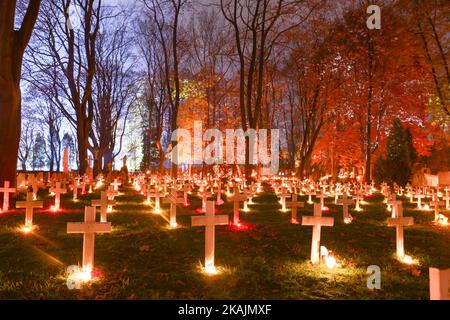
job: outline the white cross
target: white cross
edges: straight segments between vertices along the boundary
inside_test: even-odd
[[[355,203],[356,202],[352,199],[348,199],[347,193],[344,193],[342,197],[342,199],[338,199],[337,204],[342,205],[343,207],[343,219],[345,223],[350,223],[353,219],[353,217],[349,214],[348,210],[348,206]]]
[[[435,215],[435,221],[438,221],[439,219],[439,206],[443,206],[445,203],[442,201],[437,200],[430,202],[430,205],[434,207]],[[437,198],[438,200],[438,197]]]
[[[159,187],[157,186],[155,186],[155,190],[152,191],[149,196],[151,198],[155,198],[155,205],[154,212],[156,213],[160,213],[160,199],[162,195],[163,197],[163,193],[160,193]]]
[[[202,212],[206,212],[206,204],[208,197],[212,196],[213,195],[209,192],[207,192],[207,188],[206,187],[200,192],[202,199]]]
[[[388,218],[388,226],[396,226],[396,242],[397,252],[397,256],[401,261],[405,257],[404,248],[404,226],[409,226],[414,224],[414,220],[413,217],[403,217],[403,209],[401,202],[396,205],[397,209],[396,210],[396,218]]]
[[[222,187],[222,182],[220,178],[219,179],[217,189],[217,195],[216,204],[219,206],[223,204],[225,202],[221,199]]]
[[[291,198],[291,202],[289,202],[285,205],[288,207],[290,207],[292,208],[291,217],[291,223],[297,224],[298,223],[297,216],[297,208],[302,207],[304,207],[304,202],[298,202],[297,199],[297,194],[294,193]]]
[[[188,195],[191,189],[189,184],[184,184],[182,188],[184,201],[184,206],[189,206],[188,197]]]
[[[328,195],[322,192],[322,193],[317,194],[316,197],[316,198],[320,198],[321,210],[324,210],[325,209],[324,200],[324,199],[328,197]]]
[[[52,209],[54,210],[52,211],[59,211],[61,207],[60,202],[62,201],[60,200],[61,194],[64,194],[68,191],[64,188],[61,188],[61,184],[60,182],[56,182],[56,184],[54,188],[50,188],[49,190],[55,197],[55,203]]]
[[[26,201],[17,201],[16,204],[16,208],[26,208],[25,225],[26,231],[31,231],[32,227],[33,217],[33,209],[36,208],[42,208],[43,206],[43,201],[37,201],[33,200],[33,194],[32,192],[28,192],[26,197]]]
[[[114,191],[118,191],[119,187],[119,186],[123,185],[116,179],[113,179],[115,180],[111,183],[109,184],[113,186],[114,190]]]
[[[169,223],[172,228],[176,228],[177,227],[176,216],[176,208],[177,204],[181,204],[185,202],[183,198],[178,198],[177,195],[177,189],[173,188],[170,195],[165,198],[163,202],[166,203],[170,203],[170,216]]]
[[[362,211],[361,207],[360,206],[360,202],[364,200],[364,197],[362,192],[358,192],[354,198],[356,200],[355,211]]]
[[[286,198],[290,196],[290,193],[288,193],[286,188],[284,186],[278,196],[280,199],[280,203],[282,206],[282,211],[287,211],[286,206]]]
[[[100,206],[100,222],[107,222],[107,213],[110,212],[110,208],[117,203],[113,200],[108,200],[108,197],[107,192],[103,191],[101,193],[101,198],[99,199],[95,199],[91,201],[91,205],[95,208]]]
[[[450,269],[443,270],[435,268],[429,268],[429,278],[430,296],[430,300],[450,300]]]
[[[32,187],[33,197],[34,200],[37,200],[37,194],[39,190],[39,180],[36,178],[34,178],[31,184]]]
[[[68,187],[71,187],[73,191],[73,201],[77,201],[78,197],[78,189],[81,188],[81,187],[79,183],[81,178],[78,177],[74,179],[72,184]]]
[[[85,217],[84,222],[71,222],[67,223],[67,233],[83,233],[83,271],[87,272],[91,272],[94,267],[94,255],[95,233],[111,233],[111,222],[101,222],[99,223],[95,221],[96,213],[94,207],[85,207]]]
[[[237,187],[234,187],[234,193],[232,197],[229,199],[233,201],[233,224],[237,226],[238,226],[240,221],[239,216],[239,203],[247,200],[247,197],[243,195],[240,194]]]
[[[320,249],[321,227],[324,226],[334,226],[334,218],[330,217],[322,217],[322,213],[321,204],[317,203],[314,203],[314,216],[302,216],[302,225],[313,226],[312,240],[311,253],[311,262],[314,264],[319,263],[320,259]]]
[[[446,194],[443,198],[443,200],[445,200],[446,209],[449,210],[450,210],[450,194],[447,190],[446,192]]]
[[[425,195],[421,193],[417,193],[417,194],[413,196],[418,199],[417,206],[418,204],[418,209],[421,209],[421,199],[426,198],[426,196]]]
[[[4,187],[0,187],[0,193],[3,193],[3,205],[2,212],[5,212],[9,210],[9,193],[15,193],[16,191],[16,189],[14,188],[10,188],[10,182],[8,181],[4,181]]]
[[[205,216],[195,216],[191,217],[192,226],[205,226],[205,268],[206,272],[211,273],[215,273],[216,271],[214,260],[215,254],[215,225],[224,225],[228,224],[228,215],[223,215],[215,216],[215,205],[214,201],[207,201],[206,206],[206,212]]]

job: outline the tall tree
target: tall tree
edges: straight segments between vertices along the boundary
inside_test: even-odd
[[[167,91],[166,90],[167,97],[170,107],[170,128],[171,132],[175,131],[178,127],[178,113],[180,105],[181,95],[180,60],[180,21],[183,9],[189,0],[144,0],[148,17],[155,27],[155,40],[159,42],[163,53],[164,79]],[[172,161],[172,176],[176,178],[178,171],[178,165]],[[172,144],[172,150],[176,145],[176,141]]]
[[[285,32],[294,28],[303,23],[311,11],[305,5],[305,1],[277,0],[221,0],[221,10],[231,29],[234,39],[235,53],[237,57],[237,67],[239,75],[239,105],[241,116],[241,125],[243,130],[258,129],[261,115],[267,61],[273,52],[278,39]],[[251,176],[252,167],[250,156],[250,147],[249,138],[246,136],[245,169],[247,178]]]
[[[95,74],[97,66],[96,59],[96,45],[102,19],[101,12],[102,0],[62,0],[54,1],[46,0],[43,4],[43,13],[36,26],[37,30],[35,40],[30,51],[30,62],[38,72],[31,72],[34,76],[33,81],[40,83],[50,83],[53,88],[53,100],[72,126],[76,129],[80,174],[84,174],[87,168],[89,140],[91,134],[94,115],[93,91]],[[72,8],[76,8],[74,16],[69,14]],[[77,17],[80,19],[80,23],[76,24]]]
[[[21,96],[20,83],[23,55],[31,36],[38,15],[41,2],[40,0],[30,0],[26,9],[22,22],[16,31],[15,24],[16,0],[0,1],[0,45],[0,150],[0,186],[6,180],[10,181],[14,187],[16,184],[16,176],[17,162],[20,138],[21,122]]]

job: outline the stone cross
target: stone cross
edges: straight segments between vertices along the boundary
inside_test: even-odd
[[[215,273],[215,265],[214,261],[215,253],[215,225],[224,225],[228,224],[228,219],[229,219],[227,215],[215,215],[215,205],[214,201],[207,201],[206,206],[206,211],[205,216],[195,216],[191,217],[192,226],[205,226],[205,270],[209,273]]]
[[[71,222],[67,223],[67,233],[83,233],[83,271],[90,272],[94,269],[94,255],[95,233],[111,233],[111,222],[101,222],[99,223],[95,221],[96,213],[94,207],[85,207],[85,219],[83,223],[77,223]]]
[[[169,223],[172,228],[176,228],[177,227],[176,214],[176,210],[177,204],[181,204],[185,202],[183,198],[178,198],[177,195],[177,189],[173,188],[170,195],[165,198],[163,202],[167,204],[168,202],[170,205],[170,214]]]
[[[311,263],[315,264],[320,262],[320,249],[321,227],[324,226],[334,226],[334,218],[330,217],[322,217],[322,206],[318,203],[314,203],[314,216],[302,216],[302,225],[313,226],[312,240],[311,251]]]
[[[61,194],[63,194],[67,193],[67,190],[65,188],[61,188],[61,183],[57,181],[54,188],[50,188],[49,190],[55,197],[55,203],[53,207],[53,211],[59,211],[61,207],[60,202],[61,204],[60,196],[61,198]]]
[[[429,268],[429,272],[430,300],[450,300],[450,269],[445,270],[434,268]]]
[[[396,213],[396,218],[388,218],[388,226],[396,226],[396,237],[397,257],[402,260],[405,256],[404,249],[404,226],[409,226],[414,224],[414,220],[413,217],[403,217],[403,208],[401,202],[396,205],[397,206]]]
[[[16,204],[16,208],[25,208],[26,210],[25,223],[25,228],[31,230],[32,226],[33,218],[33,209],[36,208],[42,208],[43,206],[43,201],[37,201],[33,200],[33,196],[32,192],[28,192],[26,197],[26,201],[17,201]]]
[[[0,193],[3,193],[3,206],[1,211],[4,212],[8,211],[9,209],[9,193],[15,193],[16,191],[16,189],[14,188],[10,188],[10,182],[8,181],[4,181],[4,187],[0,187]]]
[[[107,222],[107,213],[110,212],[110,208],[112,208],[112,206],[116,204],[116,201],[112,200],[108,200],[108,197],[107,192],[103,191],[101,193],[101,197],[99,200],[97,199],[92,200],[91,203],[92,207],[97,208],[95,207],[100,207],[100,222]]]
[[[348,207],[348,206],[353,204],[356,202],[352,199],[348,199],[347,193],[345,193],[342,195],[342,199],[338,199],[337,204],[342,205],[343,207],[343,219],[345,223],[350,223],[353,219],[353,217],[349,214]]]
[[[297,194],[293,193],[291,198],[291,202],[289,202],[285,205],[288,207],[292,208],[291,217],[291,223],[297,224],[298,223],[297,216],[297,208],[302,207],[304,207],[304,202],[298,202],[297,199]]]

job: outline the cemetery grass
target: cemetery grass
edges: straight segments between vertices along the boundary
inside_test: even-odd
[[[388,213],[380,195],[368,199],[362,212],[349,211],[357,220],[346,226],[342,221],[342,207],[333,205],[333,198],[328,199],[329,212],[322,215],[335,217],[334,227],[322,227],[321,244],[334,252],[340,266],[330,270],[325,265],[313,266],[309,263],[312,227],[290,224],[290,213],[282,213],[275,195],[269,190],[256,197],[249,213],[240,212],[245,228],[237,230],[229,226],[216,226],[216,263],[222,273],[209,277],[203,273],[201,267],[204,257],[204,227],[190,227],[190,216],[200,214],[191,208],[201,208],[201,199],[195,196],[188,197],[192,207],[178,209],[177,221],[181,227],[174,230],[168,228],[168,222],[160,216],[151,213],[151,208],[144,204],[144,198],[127,188],[117,199],[118,204],[108,218],[114,230],[109,234],[95,236],[95,272],[97,280],[77,290],[69,290],[66,284],[66,268],[70,265],[80,265],[82,254],[82,234],[66,234],[66,222],[82,222],[84,217],[83,208],[94,198],[99,198],[99,193],[80,197],[79,202],[73,203],[69,194],[62,197],[63,212],[55,214],[45,211],[52,203],[52,199],[39,195],[44,201],[44,210],[34,213],[33,222],[39,228],[28,235],[18,232],[18,227],[24,223],[24,211],[10,211],[0,215],[0,299],[428,299],[428,266],[445,268],[450,266],[450,229],[432,224],[434,212],[419,212],[405,198],[404,216],[414,216],[415,226],[405,228],[405,251],[419,262],[414,266],[405,265],[395,259],[395,229],[387,226]],[[366,285],[367,277],[366,270],[369,265],[378,265],[381,269],[381,290],[369,290]],[[229,214],[232,219],[232,203],[226,203],[216,209],[216,214]],[[312,206],[306,203],[306,208],[300,208],[298,215],[312,215]],[[161,205],[167,215],[169,206]],[[299,201],[307,201],[306,197],[301,197]]]

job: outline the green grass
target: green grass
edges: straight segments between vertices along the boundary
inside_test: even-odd
[[[34,222],[39,228],[30,234],[23,234],[16,229],[24,222],[24,211],[9,212],[0,215],[0,299],[428,299],[428,266],[446,268],[450,267],[450,227],[439,227],[433,224],[433,212],[418,212],[411,203],[405,205],[404,216],[414,216],[415,225],[405,229],[405,251],[420,262],[414,266],[404,265],[395,259],[395,229],[387,226],[386,220],[389,216],[380,196],[370,199],[363,212],[351,212],[356,219],[352,224],[346,225],[342,222],[342,207],[329,204],[331,210],[323,215],[335,217],[335,227],[322,227],[322,244],[333,251],[341,267],[330,270],[323,266],[313,266],[309,262],[312,228],[289,224],[291,213],[282,213],[274,195],[268,191],[255,198],[250,213],[241,213],[241,220],[250,226],[249,230],[237,231],[227,226],[216,227],[216,265],[222,267],[222,274],[209,277],[201,272],[204,255],[204,227],[190,227],[191,210],[201,207],[201,198],[190,197],[191,207],[179,209],[177,218],[180,228],[172,230],[167,227],[168,223],[161,216],[150,214],[150,208],[143,204],[143,197],[125,189],[124,194],[116,198],[118,204],[108,220],[112,222],[113,230],[111,234],[97,235],[95,243],[95,266],[98,280],[83,286],[81,290],[69,290],[66,285],[66,266],[81,264],[82,250],[82,234],[66,234],[66,222],[83,221],[83,207],[99,194],[84,196],[76,203],[70,202],[70,194],[63,197],[64,212],[56,215],[38,211],[34,216]],[[382,290],[369,290],[366,286],[368,265],[378,265],[381,269]],[[219,207],[216,214],[231,214],[232,204]],[[312,209],[309,204],[298,214],[312,215]],[[53,200],[44,196],[44,207],[48,208]],[[162,207],[167,213],[167,205]]]

